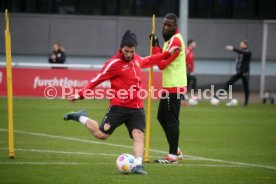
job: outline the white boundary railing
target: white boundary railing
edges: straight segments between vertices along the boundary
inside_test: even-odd
[[[98,70],[102,68],[104,66],[100,64],[58,64],[40,63],[36,63],[20,62],[16,63],[12,63],[12,66],[15,67],[20,67],[24,68],[24,67],[41,68],[49,68],[53,67],[60,68],[64,68],[81,69],[94,69]],[[0,62],[0,67],[4,67],[6,66],[6,62]],[[153,67],[154,71],[159,71],[157,66],[155,66]],[[142,69],[146,71],[149,69]]]
[[[12,66],[15,67],[30,67],[47,68],[55,67],[58,68],[75,68],[92,69],[101,69],[103,65],[99,65],[83,64],[57,64],[41,63],[30,63],[24,62],[21,62],[17,63],[12,63]],[[0,66],[6,66],[6,63],[4,62],[0,62]]]

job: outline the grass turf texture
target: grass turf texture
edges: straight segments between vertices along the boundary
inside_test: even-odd
[[[86,109],[91,117],[101,122],[108,107],[108,100],[93,100],[81,101],[71,104],[63,100],[30,99],[14,98],[15,149],[16,155],[14,160],[8,159],[7,140],[7,109],[6,98],[0,98],[0,183],[62,183],[66,184],[75,183],[121,183],[183,183],[187,184],[192,183],[216,183],[223,184],[244,183],[253,184],[276,183],[276,106],[271,105],[253,104],[246,108],[240,106],[234,107],[225,107],[223,103],[215,108],[206,102],[201,102],[198,106],[190,107],[182,107],[180,115],[181,126],[180,146],[187,157],[177,165],[162,165],[151,163],[145,163],[144,167],[150,174],[146,176],[120,174],[117,170],[115,165],[116,157],[122,153],[132,153],[132,142],[128,136],[127,129],[123,126],[117,129],[107,141],[99,141],[92,137],[82,125],[75,122],[63,122],[63,115],[73,110]],[[168,148],[163,131],[155,118],[158,105],[158,101],[153,101],[152,111],[151,142],[151,160],[162,157]]]

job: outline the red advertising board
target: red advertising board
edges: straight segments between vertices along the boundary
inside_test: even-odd
[[[69,87],[74,90],[82,88],[85,84],[95,76],[100,71],[94,70],[87,70],[53,69],[47,69],[25,68],[12,68],[13,84],[13,95],[22,97],[44,97],[47,88],[54,87],[57,91],[49,91],[49,94],[52,95],[56,92],[56,97],[62,97],[62,92],[69,93]],[[6,68],[0,68],[0,96],[6,96],[7,94]],[[153,81],[154,89],[161,90],[161,72],[153,72]],[[147,90],[148,84],[148,71],[142,71],[143,88]],[[104,89],[102,90],[110,89],[110,81],[106,81],[102,83],[96,88]]]

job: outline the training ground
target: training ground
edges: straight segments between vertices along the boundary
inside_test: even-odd
[[[151,163],[144,163],[145,170],[149,172],[148,176],[132,175],[125,175],[118,172],[115,163],[117,156],[123,153],[132,153],[132,143],[128,136],[127,129],[123,126],[117,129],[107,141],[100,141],[93,138],[83,126],[75,122],[67,122],[63,121],[64,114],[73,110],[86,109],[89,116],[96,120],[101,121],[108,107],[108,100],[85,100],[70,104],[66,101],[58,99],[50,100],[39,98],[14,98],[15,158],[11,160],[8,156],[7,107],[7,99],[2,97],[0,103],[0,183],[37,183],[42,184],[57,183],[72,184],[81,183],[85,184],[110,183],[131,183],[188,184],[192,183],[205,184],[276,184],[276,106],[270,104],[252,103],[246,108],[239,105],[235,107],[226,107],[223,103],[217,106],[212,106],[206,101],[200,101],[198,106],[182,106],[180,114],[180,134],[180,145],[186,157],[176,165],[161,165],[151,162],[156,158],[162,157],[167,153],[168,147],[164,134],[156,118],[158,102],[153,100],[151,115],[150,156]]]

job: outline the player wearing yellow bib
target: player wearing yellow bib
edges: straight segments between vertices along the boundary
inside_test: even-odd
[[[181,103],[181,97],[186,91],[187,81],[185,51],[185,46],[181,35],[178,30],[177,25],[177,18],[175,14],[169,13],[164,18],[163,23],[162,34],[164,39],[163,52],[169,49],[174,46],[177,46],[181,48],[177,55],[169,57],[168,59],[162,61],[157,64],[160,70],[162,70],[162,87],[165,92],[162,94],[162,98],[160,100],[157,117],[165,133],[169,146],[169,154],[165,158],[154,160],[159,163],[164,164],[177,163],[178,159],[182,159],[183,156],[178,146],[179,142],[179,115]],[[153,53],[155,54],[162,50],[158,48],[158,40],[156,36],[154,36],[153,43]]]

